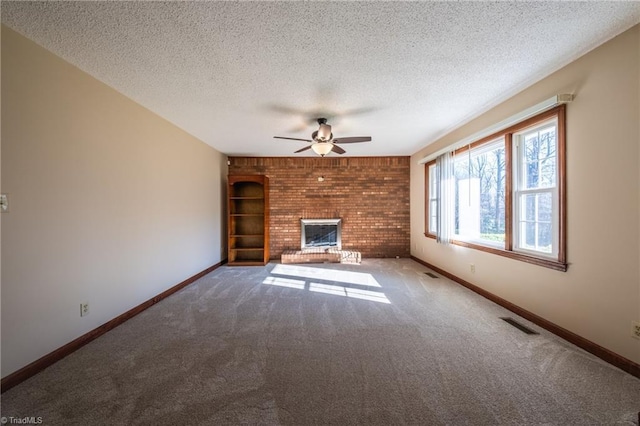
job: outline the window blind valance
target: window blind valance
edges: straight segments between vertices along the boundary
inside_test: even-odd
[[[574,94],[559,94],[511,116],[506,119],[484,129],[446,147],[428,155],[421,159],[418,163],[423,164],[433,160],[440,155],[448,151],[453,151],[483,138],[491,135],[543,112],[552,108],[558,105],[571,102],[574,98]]]

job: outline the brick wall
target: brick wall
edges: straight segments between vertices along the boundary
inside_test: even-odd
[[[408,257],[410,248],[409,187],[410,157],[354,157],[332,158],[310,157],[230,157],[229,175],[264,174],[270,177],[270,255],[273,260],[279,258],[284,249],[300,249],[300,218],[342,218],[342,249],[360,251],[363,257]],[[325,177],[323,182],[318,181],[318,177]]]

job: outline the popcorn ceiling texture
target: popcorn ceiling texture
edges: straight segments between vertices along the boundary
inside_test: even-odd
[[[371,143],[349,145],[346,156],[381,155],[411,155],[443,134],[512,95],[640,21],[640,2],[185,2],[21,2],[2,1],[2,22],[224,153],[232,155],[289,155],[304,144],[271,139],[275,135],[307,138],[317,126],[312,119],[327,116],[336,136],[373,136]],[[554,94],[544,93],[541,100]]]
[[[409,197],[409,176],[410,166],[409,157],[343,158],[297,158],[275,157],[268,158],[244,157],[230,157],[229,173],[233,175],[262,174],[269,176],[270,228],[270,257],[278,260],[285,249],[300,249],[300,219],[342,218],[342,250],[359,251],[363,257],[408,257],[410,245]],[[322,175],[324,182],[317,181]]]

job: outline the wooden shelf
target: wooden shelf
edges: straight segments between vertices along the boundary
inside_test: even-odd
[[[239,266],[265,265],[269,260],[269,194],[268,177],[263,175],[245,175],[241,176],[229,175],[228,180],[228,248],[228,265]]]

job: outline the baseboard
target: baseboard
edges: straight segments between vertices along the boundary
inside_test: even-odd
[[[551,322],[510,302],[448,272],[434,265],[413,256],[410,256],[413,260],[429,268],[486,298],[560,337],[609,363],[634,376],[640,378],[640,365],[582,337]]]
[[[11,374],[2,379],[0,385],[2,393],[19,384],[82,347],[97,338],[120,325],[157,303],[187,286],[226,263],[226,259],[198,273],[161,293],[126,312],[55,350]]]

